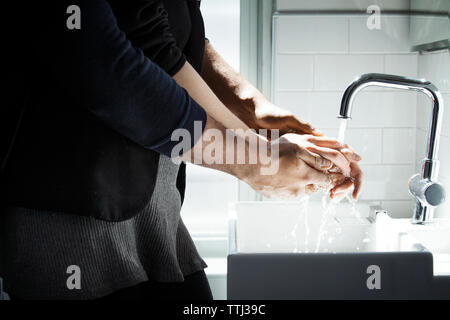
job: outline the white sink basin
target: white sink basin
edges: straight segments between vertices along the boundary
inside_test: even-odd
[[[350,204],[339,204],[334,211],[318,202],[305,203],[297,202],[242,202],[236,204],[230,215],[229,250],[228,260],[227,291],[228,299],[417,299],[450,298],[450,259],[449,255],[450,223],[438,220],[432,225],[411,225],[408,219],[391,219],[386,212],[377,210],[368,204],[358,203],[355,208]],[[373,279],[379,276],[378,286],[371,284]]]
[[[244,202],[236,204],[233,219],[231,234],[234,234],[231,251],[243,253],[309,253],[368,252],[419,251],[424,249],[416,241],[412,241],[402,230],[398,228],[386,214],[375,214],[376,208],[372,207],[366,203],[360,203],[353,206],[348,203],[341,203],[332,210],[324,211],[323,205],[319,202],[311,202],[307,204],[299,202]]]
[[[435,275],[450,275],[450,220],[446,219],[435,219],[431,224],[421,225],[412,225],[408,219],[395,219],[393,221],[395,227],[411,236],[414,242],[422,244],[425,248],[433,254],[433,267]]]

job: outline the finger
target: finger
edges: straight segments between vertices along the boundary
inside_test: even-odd
[[[362,171],[357,164],[352,164],[351,167],[352,167],[352,171],[351,173],[353,177],[354,181],[354,189],[352,195],[353,199],[357,200],[362,190],[363,171],[362,173]]]
[[[350,161],[358,162],[362,160],[362,157],[359,155],[353,150],[347,146],[344,148],[340,149],[341,153]]]
[[[312,136],[308,138],[309,142],[321,147],[324,147],[336,149],[344,148],[347,146],[346,145],[338,141],[337,139],[323,136],[319,137],[316,136]]]
[[[350,192],[353,187],[354,189],[354,184],[352,180],[346,180],[345,182],[341,184],[336,186],[330,190],[330,197],[332,198],[339,197],[346,194]]]
[[[330,176],[331,182],[335,187],[335,185],[339,185],[345,182],[348,178],[341,173],[331,173],[329,174]]]
[[[362,190],[362,180],[355,180],[354,185],[355,185],[354,188],[352,195],[352,196],[354,200],[358,200],[359,197]]]
[[[323,147],[331,148],[335,149],[339,149],[340,152],[350,161],[354,161],[358,162],[362,160],[361,156],[356,153],[351,147],[346,144],[339,142],[337,139],[328,137],[318,137],[312,136],[308,138],[308,141],[318,146]]]
[[[324,188],[328,187],[331,183],[330,176],[319,170],[317,170],[313,168],[309,168],[309,169],[308,173],[306,177],[308,181],[308,184],[313,184],[319,187]]]
[[[303,149],[299,149],[299,155],[298,153],[299,158],[303,160],[305,162],[310,166],[318,170],[327,170],[331,168],[333,164],[331,161],[319,155],[309,151],[310,150]]]
[[[341,152],[334,149],[327,148],[315,146],[316,145],[310,145],[312,146],[307,146],[306,149],[314,153],[318,154],[327,159],[331,161],[338,167],[339,167],[344,175],[349,176],[350,174],[350,163],[348,160]]]
[[[337,200],[339,201],[340,200],[346,197],[346,195],[351,191],[349,190],[345,190],[347,191],[343,191],[338,193],[332,193],[330,190],[330,199]]]
[[[315,128],[309,123],[300,119],[294,115],[290,115],[285,118],[286,123],[287,127],[288,127],[294,131],[294,132],[306,134],[311,134],[315,136],[322,136],[323,134],[321,131]]]

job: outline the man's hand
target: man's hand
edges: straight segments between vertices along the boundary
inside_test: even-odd
[[[214,49],[210,43],[206,41],[202,77],[214,93],[228,109],[250,128],[257,130],[260,129],[276,129],[280,130],[280,134],[292,133],[303,134],[309,134],[321,136],[321,132],[308,123],[295,116],[294,114],[276,106],[267,100],[262,93],[247,80],[230,66],[226,62]]]
[[[278,129],[282,135],[294,133],[298,135],[310,135],[320,138],[321,132],[308,123],[302,120],[290,112],[276,106],[267,100],[260,91],[230,66],[226,62],[214,49],[207,40],[203,64],[203,78],[222,103],[240,120],[249,128],[258,129]],[[291,144],[312,143],[306,148],[299,152],[305,156],[314,157],[314,155],[337,161],[336,168],[340,168],[340,173],[328,172],[333,180],[333,187],[330,192],[330,197],[337,197],[347,193],[353,188],[353,196],[355,200],[361,191],[362,173],[357,163],[360,159],[348,145],[339,144],[333,139],[325,138],[321,141],[299,141],[299,136],[293,135],[289,137],[284,136],[285,139],[294,140]],[[349,164],[345,170],[342,157],[336,154],[336,152],[344,156]],[[313,184],[309,184],[305,189],[310,190],[316,189]],[[301,158],[304,164],[311,168],[307,159]],[[350,172],[348,176],[343,175],[344,172]],[[332,167],[329,171],[336,171]],[[310,136],[305,139],[312,139]],[[268,134],[270,139],[270,130]]]
[[[304,134],[309,134],[317,136],[323,136],[322,132],[316,129],[309,123],[301,119],[292,113],[273,104],[264,98],[259,98],[255,104],[253,114],[254,122],[258,128],[269,129],[279,129],[281,135],[289,133]]]

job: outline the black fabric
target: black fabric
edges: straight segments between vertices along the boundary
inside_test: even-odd
[[[204,24],[199,5],[200,1],[196,0],[108,0],[117,19],[119,27],[124,31],[133,45],[143,50],[144,54],[171,75],[175,74],[183,65],[187,59],[197,72],[201,74],[205,37]]]
[[[124,301],[143,301],[166,300],[212,300],[213,298],[212,294],[205,272],[202,270],[186,276],[184,282],[169,282],[169,283],[150,281],[140,283],[134,286],[120,290],[112,294],[96,299],[99,301],[117,300]],[[10,299],[14,301],[24,300],[10,295]]]
[[[3,203],[8,205],[91,216],[108,221],[119,221],[127,219],[140,212],[150,199],[155,182],[159,153],[152,150],[166,151],[167,137],[170,130],[185,124],[189,127],[194,119],[204,121],[206,116],[199,106],[191,99],[138,50],[126,44],[125,36],[112,30],[116,21],[104,0],[84,1],[48,1],[26,5],[21,3],[29,11],[11,10],[11,18],[17,20],[10,23],[18,28],[9,37],[11,45],[4,69],[11,80],[8,84],[8,105],[14,113],[23,105],[23,78],[29,85],[29,101],[18,136],[1,180]],[[172,65],[161,60],[161,66],[171,73],[178,69],[185,56],[200,72],[204,36],[200,13],[197,7],[195,13],[186,17],[186,11],[174,21],[185,21],[195,17],[197,27],[195,36],[191,29],[185,31],[191,39],[202,39],[200,46],[171,58]],[[94,47],[94,56],[88,46],[71,42],[73,35],[81,31],[66,31],[65,26],[67,16],[65,12],[68,5],[77,4],[82,8],[82,24],[98,24],[89,29],[90,45]],[[184,165],[178,180],[180,193],[184,194]],[[176,34],[175,42],[183,44],[182,34]],[[158,50],[157,46],[146,50],[146,55],[152,56],[152,50]],[[176,16],[178,11],[171,7],[175,12],[168,11],[168,16]],[[131,4],[141,4],[147,1],[126,1]],[[159,35],[149,33],[149,42]],[[152,114],[149,101],[153,103],[155,110]],[[84,64],[76,64],[80,56]],[[116,49],[118,42],[121,47]]]
[[[118,21],[118,25],[125,33],[134,46],[141,48],[145,55],[160,66],[172,76],[183,66],[186,58],[196,71],[201,74],[204,49],[205,30],[200,8],[201,1],[197,0],[108,0]],[[183,203],[186,186],[186,165],[182,162],[177,179],[177,185]]]
[[[169,18],[164,1],[158,0],[133,0],[129,1],[117,0],[108,0],[118,20],[119,27],[127,34],[128,39],[132,42],[134,46],[141,48],[146,56],[157,63],[171,75],[175,74],[182,66],[186,60],[181,49],[186,45],[190,30],[190,14],[187,8],[185,1],[173,0],[166,2],[172,12],[170,16],[172,25],[169,24]],[[176,8],[172,7],[171,3],[176,3]],[[172,24],[175,18],[176,24]]]
[[[103,297],[97,300],[145,300],[149,301],[156,300],[212,300],[213,298],[212,294],[205,272],[202,270],[187,276],[183,282],[174,282],[166,283],[149,281],[141,283],[135,286],[118,291],[110,295]]]

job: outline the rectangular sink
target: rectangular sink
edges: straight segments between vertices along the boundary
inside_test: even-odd
[[[350,204],[340,204],[334,208],[325,207],[319,202],[242,202],[235,204],[230,214],[230,224],[228,266],[228,299],[361,299],[450,298],[449,276],[433,274],[433,257],[441,248],[443,254],[448,253],[447,247],[436,247],[436,253],[424,246],[432,239],[427,235],[425,242],[415,234],[410,234],[409,222],[397,222],[385,213],[365,203],[358,203],[355,208]]]
[[[420,243],[433,254],[434,260],[434,275],[443,275],[450,276],[450,220],[446,219],[434,219],[433,224],[423,225],[411,225],[406,219],[402,219],[394,222],[398,225],[398,228],[401,228],[410,235],[412,239]]]

